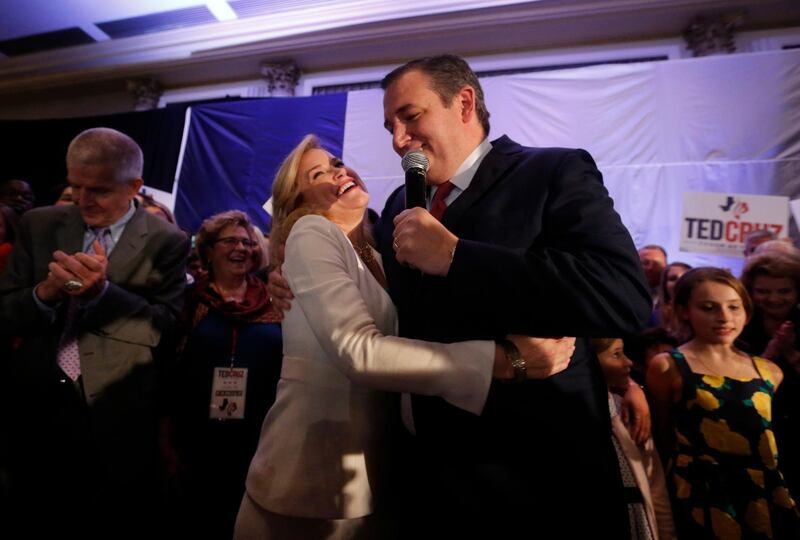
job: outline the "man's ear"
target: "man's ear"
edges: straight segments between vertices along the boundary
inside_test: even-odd
[[[462,122],[466,124],[475,116],[475,104],[476,102],[475,91],[473,87],[466,85],[457,94],[458,105],[460,108]]]
[[[141,178],[137,178],[130,180],[129,184],[132,190],[134,195],[138,193],[141,189],[143,185],[143,179]]]

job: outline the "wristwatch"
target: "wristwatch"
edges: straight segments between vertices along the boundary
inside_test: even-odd
[[[507,339],[502,339],[497,342],[503,349],[514,370],[514,375],[513,382],[520,383],[527,380],[527,365],[519,350],[514,343]]]

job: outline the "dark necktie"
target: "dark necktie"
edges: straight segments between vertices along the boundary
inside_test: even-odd
[[[78,308],[81,300],[75,297],[70,297],[70,301],[68,307],[64,325],[64,330],[61,337],[57,359],[58,364],[62,371],[74,381],[77,380],[81,373],[79,349],[78,346]],[[98,240],[104,251],[107,251],[107,235],[111,233],[109,228],[97,229],[95,239]],[[94,246],[92,241],[87,250],[87,254],[95,254]]]
[[[451,193],[455,186],[450,182],[448,181],[439,185],[432,199],[430,212],[437,220],[441,221],[442,216],[447,207],[445,200],[447,196]]]

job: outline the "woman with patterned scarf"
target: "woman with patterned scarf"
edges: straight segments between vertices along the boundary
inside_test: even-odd
[[[204,220],[197,237],[197,253],[208,274],[187,291],[185,341],[173,374],[174,402],[172,424],[172,439],[181,468],[180,481],[187,513],[180,527],[192,527],[201,536],[209,538],[231,538],[235,518],[244,490],[244,482],[250,461],[256,449],[263,418],[275,399],[276,385],[280,377],[282,353],[280,318],[271,306],[266,285],[252,274],[260,265],[262,255],[255,231],[244,212],[228,211]]]

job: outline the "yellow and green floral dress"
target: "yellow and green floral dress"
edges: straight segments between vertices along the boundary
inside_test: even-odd
[[[778,468],[777,447],[771,427],[771,407],[775,387],[770,370],[765,360],[753,356],[754,367],[761,377],[742,379],[693,373],[681,351],[674,350],[671,354],[681,372],[683,379],[682,399],[677,403],[674,416],[677,441],[677,453],[671,465],[670,479],[676,525],[681,539],[800,539],[800,516]]]

